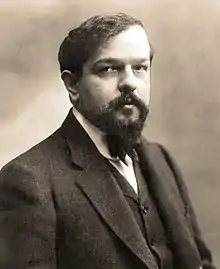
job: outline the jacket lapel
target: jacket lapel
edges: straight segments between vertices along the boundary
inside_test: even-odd
[[[69,147],[71,155],[71,161],[82,169],[75,182],[91,202],[106,223],[124,243],[142,262],[146,264],[149,269],[156,269],[157,265],[155,260],[151,253],[129,206],[120,188],[116,182],[110,171],[108,162],[98,151],[93,143],[87,134],[83,129],[78,122],[70,112],[63,124],[61,128],[62,133]]]
[[[199,256],[195,243],[184,214],[184,208],[173,172],[166,161],[165,156],[163,155],[159,146],[155,144],[148,144],[145,140],[137,149],[141,167],[144,174],[148,182],[149,189],[154,199],[168,235],[173,244],[173,251],[177,258],[180,268],[189,268],[187,269],[199,268],[201,262]],[[182,203],[182,209],[180,208]]]

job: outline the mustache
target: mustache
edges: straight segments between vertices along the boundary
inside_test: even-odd
[[[129,93],[124,93],[117,97],[108,104],[108,109],[115,110],[117,110],[121,108],[125,105],[133,105],[140,109],[141,111],[146,110],[148,115],[149,110],[148,106],[137,96],[132,92]]]

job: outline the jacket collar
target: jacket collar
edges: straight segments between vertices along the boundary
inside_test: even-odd
[[[99,153],[95,145],[86,132],[82,127],[78,121],[74,116],[72,112],[72,110],[70,110],[60,129],[63,136],[69,148],[72,162],[81,168],[85,168],[85,167],[95,155],[99,155]]]

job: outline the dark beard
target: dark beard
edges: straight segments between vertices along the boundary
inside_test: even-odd
[[[106,134],[106,139],[109,147],[110,153],[114,158],[118,156],[121,158],[132,151],[136,144],[140,142],[141,133],[149,111],[148,107],[144,103],[141,99],[136,96],[133,92],[129,92],[131,93],[123,94],[113,100],[106,107],[102,108],[97,111],[92,111],[83,115],[94,125]],[[129,119],[119,120],[114,117],[114,113],[123,108],[125,104],[133,105],[137,107],[139,111],[139,117],[136,121]]]

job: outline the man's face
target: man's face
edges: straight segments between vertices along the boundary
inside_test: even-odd
[[[96,54],[91,57],[84,65],[82,75],[76,87],[79,94],[79,104],[78,109],[90,122],[106,132],[116,134],[128,126],[132,126],[136,127],[141,121],[141,130],[147,115],[150,96],[150,46],[144,29],[140,26],[133,26],[108,41],[99,48]]]

